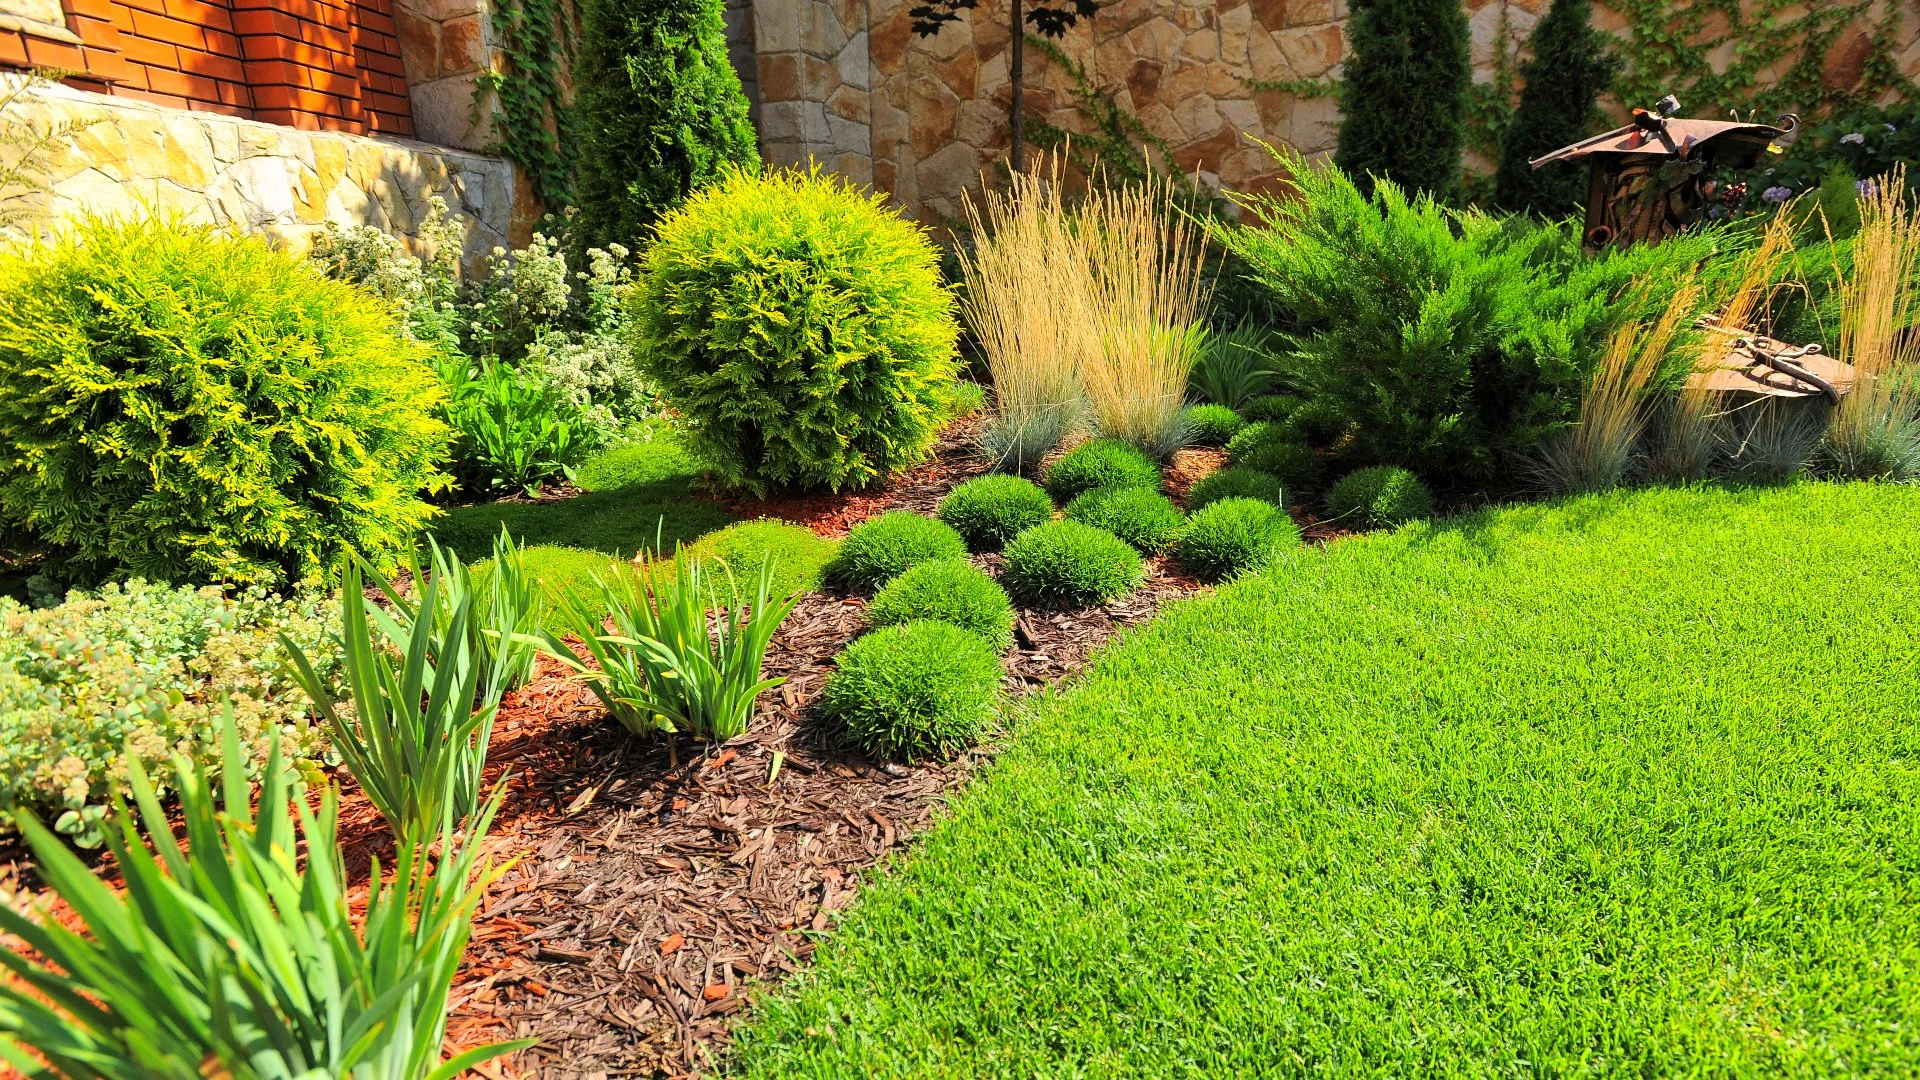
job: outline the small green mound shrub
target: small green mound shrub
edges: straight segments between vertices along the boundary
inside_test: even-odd
[[[1122,487],[1118,488],[1097,488],[1077,496],[1065,509],[1065,518],[1109,531],[1144,554],[1156,554],[1164,550],[1177,536],[1184,524],[1184,516],[1172,502],[1159,492],[1142,488]]]
[[[1189,512],[1196,512],[1210,504],[1226,498],[1236,497],[1256,499],[1284,507],[1286,503],[1286,493],[1280,480],[1272,474],[1248,467],[1236,466],[1219,470],[1198,480],[1189,491],[1187,503]]]
[[[914,565],[937,559],[964,558],[967,553],[965,543],[954,529],[939,521],[906,511],[893,511],[861,523],[850,530],[835,558],[827,565],[826,576],[831,583],[857,592],[871,592]]]
[[[12,245],[0,258],[0,535],[22,548],[45,550],[57,576],[82,582],[123,575],[170,582],[266,584],[320,581],[348,548],[379,561],[409,546],[438,512],[419,496],[444,488],[448,429],[435,415],[444,394],[422,346],[405,336],[392,309],[347,283],[328,279],[317,262],[272,248],[261,238],[150,217],[137,220],[83,219],[52,242]]]
[[[1267,502],[1249,498],[1230,497],[1216,501],[1194,514],[1176,546],[1176,555],[1183,568],[1203,580],[1217,581],[1269,565],[1281,550],[1300,544],[1300,532],[1286,512]]]
[[[1025,478],[1002,474],[989,474],[964,482],[953,489],[941,502],[938,512],[940,519],[955,529],[964,539],[969,549],[976,552],[997,551],[1022,531],[1051,519],[1054,507],[1047,493]]]
[[[1312,450],[1295,439],[1282,424],[1254,423],[1242,429],[1226,446],[1226,456],[1232,465],[1255,469],[1276,476],[1289,490],[1309,489],[1318,473],[1318,462]]]
[[[1249,400],[1237,412],[1248,422],[1278,422],[1287,420],[1304,402],[1301,398],[1285,395],[1266,395]]]
[[[318,676],[332,685],[340,680],[341,652],[330,634],[336,606],[314,594],[286,600],[254,586],[228,598],[216,587],[170,589],[136,579],[92,592],[75,591],[60,605],[34,612],[0,596],[0,805],[55,817],[55,829],[88,847],[100,841],[99,827],[113,791],[127,795],[126,750],[159,776],[176,753],[210,769],[221,760],[214,724],[222,698],[230,699],[244,745],[256,764],[265,760],[268,731],[278,729],[285,752],[299,759],[319,753],[319,731],[307,722],[309,700],[286,674],[282,633],[307,655]]]
[[[1083,492],[1096,488],[1128,486],[1159,490],[1161,483],[1160,469],[1148,455],[1127,443],[1113,439],[1094,439],[1083,443],[1065,454],[1050,467],[1045,476],[1046,491],[1057,501],[1064,504]]]
[[[841,653],[822,693],[821,710],[825,718],[842,726],[850,743],[880,757],[944,757],[966,747],[992,719],[995,711],[1002,671],[998,657],[980,637],[943,621],[923,620],[876,630],[855,640]]]
[[[1390,527],[1433,515],[1433,499],[1426,485],[1408,470],[1391,466],[1376,466],[1353,471],[1335,483],[1326,497],[1328,510],[1336,521],[1376,528]]]
[[[949,388],[947,414],[949,418],[957,419],[972,415],[983,410],[986,402],[986,390],[980,383],[965,379],[954,382]]]
[[[688,443],[730,482],[760,495],[773,488],[857,488],[924,459],[949,411],[958,364],[953,297],[939,278],[939,255],[923,231],[874,196],[817,171],[732,172],[660,220],[630,303],[631,330],[643,367],[682,416]]]
[[[978,636],[1000,653],[1012,645],[1015,611],[1005,590],[987,574],[960,559],[942,559],[918,564],[895,577],[878,591],[867,609],[867,619],[873,627],[885,627],[927,618],[949,623]]]
[[[1246,424],[1241,416],[1226,406],[1214,404],[1204,404],[1191,407],[1183,413],[1189,445],[1213,447],[1222,446]]]
[[[1023,533],[1007,546],[1001,580],[1011,595],[1025,606],[1063,608],[1087,606],[1112,600],[1131,592],[1143,580],[1144,570],[1139,553],[1110,532],[1076,521],[1061,521],[1039,525]]]

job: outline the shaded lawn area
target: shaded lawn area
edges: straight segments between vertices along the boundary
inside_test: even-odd
[[[665,433],[651,442],[630,444],[600,455],[579,470],[578,480],[585,493],[559,502],[496,502],[453,508],[434,532],[438,539],[469,560],[481,560],[490,553],[492,541],[503,524],[516,539],[529,545],[563,547],[630,557],[643,550],[653,551],[657,526],[663,547],[670,553],[677,542],[690,541],[732,522],[735,517],[720,504],[695,497],[693,486],[701,466]]]
[[[678,544],[686,544],[689,557],[725,562],[743,591],[750,595],[764,559],[772,560],[774,594],[818,589],[821,571],[837,549],[837,542],[821,538],[805,527],[768,519],[740,522],[724,506],[693,496],[701,465],[675,443],[667,432],[650,442],[630,444],[598,456],[577,472],[583,494],[564,500],[480,504],[452,509],[436,537],[485,572],[494,539],[503,523],[516,541],[526,544],[529,569],[551,596],[588,589],[594,579],[633,569],[632,558],[641,551],[653,555],[658,534],[661,554],[670,558]],[[547,626],[557,631],[565,628],[552,604]]]
[[[1083,683],[1016,716],[1013,743],[895,875],[864,892],[814,971],[767,1002],[740,1042],[744,1076],[1915,1076],[1920,1066],[1920,490],[1858,483],[1755,491],[1651,490],[1487,512],[1453,523],[1343,541],[1178,608],[1101,656]]]

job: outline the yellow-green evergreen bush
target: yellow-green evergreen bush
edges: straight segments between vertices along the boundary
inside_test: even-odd
[[[90,218],[50,241],[13,247],[0,256],[0,539],[45,552],[58,576],[80,581],[127,575],[177,583],[318,581],[348,547],[374,558],[410,544],[437,512],[420,494],[443,487],[448,430],[434,415],[443,393],[418,344],[403,334],[390,307],[350,285],[327,278],[317,263],[271,248],[265,240],[171,220]]]

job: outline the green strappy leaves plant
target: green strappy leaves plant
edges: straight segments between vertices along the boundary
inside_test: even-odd
[[[544,596],[527,570],[524,545],[515,545],[504,526],[493,542],[492,557],[484,576],[485,589],[476,588],[474,571],[453,552],[429,538],[429,560],[423,565],[416,550],[408,566],[414,583],[432,582],[438,586],[433,613],[434,639],[445,638],[455,612],[469,601],[473,614],[466,625],[473,652],[481,664],[480,686],[485,689],[498,667],[504,690],[517,689],[529,680],[538,646],[537,630],[544,616]],[[414,622],[426,607],[364,561],[360,568],[387,600],[390,609],[369,608],[369,614],[395,648],[405,652]],[[429,662],[438,664],[439,654],[430,650]]]
[[[745,732],[757,695],[785,681],[761,678],[762,662],[771,637],[798,600],[798,592],[778,601],[772,598],[773,563],[763,559],[755,592],[745,595],[728,567],[720,562],[726,589],[723,597],[718,580],[702,562],[677,549],[670,581],[659,567],[633,573],[617,569],[606,579],[594,574],[591,598],[568,594],[559,605],[565,628],[583,643],[598,669],[581,661],[557,634],[545,631],[549,651],[579,673],[618,721],[635,734],[689,732],[700,738],[723,741]]]
[[[174,759],[186,845],[175,833],[136,754],[126,757],[139,822],[116,794],[106,836],[126,888],[110,889],[34,816],[19,810],[12,814],[45,881],[78,916],[79,930],[0,907],[0,929],[20,938],[38,957],[0,949],[0,963],[17,979],[0,983],[0,1058],[29,1076],[57,1075],[75,1080],[205,1080],[450,1080],[472,1066],[531,1043],[493,1043],[441,1061],[449,988],[469,937],[471,918],[487,887],[506,867],[476,868],[477,844],[456,845],[450,821],[443,817],[437,862],[424,845],[401,842],[391,885],[373,863],[362,929],[355,930],[337,835],[337,791],[323,790],[317,812],[282,756],[274,733],[256,810],[230,708],[222,714],[223,765],[217,785],[185,758]],[[483,835],[506,790],[501,786],[475,819],[472,835]]]

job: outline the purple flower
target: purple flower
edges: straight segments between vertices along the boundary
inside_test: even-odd
[[[1864,144],[1865,140],[1865,134],[1858,132],[1853,132],[1842,136],[1839,141],[1843,144]]]
[[[1761,198],[1768,203],[1775,204],[1785,203],[1793,194],[1792,189],[1782,186],[1775,186],[1765,189],[1761,194]]]
[[[1861,179],[1856,184],[1856,190],[1860,198],[1872,198],[1877,196],[1879,189],[1874,179]]]

